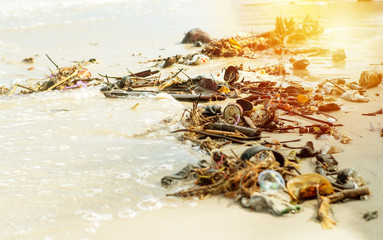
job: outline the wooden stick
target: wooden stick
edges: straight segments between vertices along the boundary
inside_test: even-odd
[[[10,92],[9,91],[8,97],[12,95],[13,95],[13,94],[17,88],[18,86],[16,83]]]
[[[61,81],[59,82],[47,89],[47,91],[49,91],[62,84],[73,77],[77,75],[78,71],[79,70],[75,70],[71,75],[65,78]]]
[[[293,114],[310,120],[318,122],[329,125],[330,126],[334,126],[334,124],[333,123],[322,120],[315,118],[302,114],[295,112],[297,111],[291,110],[291,114],[292,112]],[[278,109],[280,109],[290,113],[290,110],[285,109],[282,107],[278,107]],[[338,124],[337,126],[342,126],[342,124]]]
[[[349,198],[349,199],[356,198],[370,194],[369,188],[365,186],[357,189],[353,189],[345,190],[329,195],[328,197],[331,201],[332,203],[336,202]]]
[[[49,54],[45,54],[47,57],[51,62],[52,63],[53,63],[58,70],[60,69],[58,65],[47,55]]]
[[[244,141],[238,140],[234,138],[222,135],[220,135],[209,133],[203,131],[199,131],[186,129],[180,129],[182,130],[178,130],[171,132],[174,133],[183,131],[192,132],[193,132],[208,136],[218,138],[223,138],[231,141],[235,143],[244,144],[248,144]]]
[[[28,90],[33,92],[37,92],[37,91],[31,88],[18,84],[16,84],[17,86]]]
[[[206,129],[202,131],[204,132],[213,134],[222,135],[234,137],[245,137],[243,136],[242,136],[234,132],[221,131],[219,130]]]
[[[337,88],[344,92],[346,92],[346,90],[333,82],[330,80],[326,80],[324,81],[328,82],[332,84]]]

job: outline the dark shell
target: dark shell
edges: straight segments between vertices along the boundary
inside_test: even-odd
[[[229,83],[229,84],[234,82],[238,80],[239,78],[239,73],[237,69],[238,68],[232,67],[234,66],[230,66],[225,70],[224,79],[225,81]]]
[[[212,39],[207,32],[204,31],[198,28],[193,28],[195,29],[192,29],[188,32],[186,34],[181,43],[194,43],[198,41],[202,42],[203,43],[208,43],[212,41]]]

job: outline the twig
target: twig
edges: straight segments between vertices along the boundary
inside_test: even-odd
[[[9,93],[8,96],[9,98],[12,94],[13,96],[13,94],[16,90],[18,86],[17,85],[16,83]]]
[[[191,77],[186,74],[187,73],[181,72],[187,77],[188,77],[189,80],[192,80]]]
[[[180,132],[182,131],[193,132],[208,136],[213,137],[219,138],[223,138],[231,141],[237,143],[242,144],[246,144],[246,142],[240,140],[234,139],[236,138],[229,137],[222,135],[213,134],[202,131],[191,130],[187,129],[182,129],[174,131],[172,133]]]
[[[171,79],[175,77],[185,69],[183,68],[182,67],[179,71],[170,78]]]
[[[45,54],[47,57],[55,67],[59,70],[60,70],[59,66],[47,55],[49,54]]]
[[[344,92],[346,92],[346,90],[335,83],[330,80],[326,80],[324,81],[328,82],[332,84],[337,88]]]
[[[16,86],[26,89],[33,92],[37,92],[37,91],[31,88],[18,84],[16,84]]]
[[[231,149],[230,150],[234,156],[238,159],[239,159],[239,158],[235,152]]]
[[[292,112],[293,114],[310,120],[318,122],[329,125],[330,126],[342,126],[344,125],[340,124],[335,125],[332,123],[322,120],[315,118],[302,114],[295,112],[297,111],[291,110],[291,114]],[[290,110],[285,109],[282,107],[277,107],[280,109],[290,113]]]
[[[53,89],[67,81],[73,77],[77,75],[78,71],[79,70],[75,70],[71,75],[65,78],[61,81],[59,82],[47,89],[49,91]]]

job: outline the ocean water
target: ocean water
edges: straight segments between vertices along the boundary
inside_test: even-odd
[[[26,96],[0,96],[0,239],[50,239],[50,233],[62,232],[67,233],[79,229],[94,236],[99,225],[112,219],[130,219],[143,212],[150,211],[166,206],[178,207],[197,203],[192,200],[185,202],[164,198],[168,191],[160,186],[161,177],[172,173],[189,163],[194,163],[203,158],[207,158],[205,154],[179,142],[170,131],[180,127],[179,123],[169,121],[179,118],[185,109],[184,105],[170,98],[147,97],[124,99],[106,99],[99,91],[98,86],[84,89],[34,94]],[[314,63],[307,75],[307,80],[341,76],[357,80],[361,71],[370,68],[370,64],[382,62],[383,44],[383,2],[327,1],[286,1],[224,0],[210,1],[172,0],[54,0],[20,1],[0,0],[0,86],[12,87],[16,83],[27,83],[44,79],[52,65],[43,54],[48,53],[59,66],[68,66],[74,62],[95,57],[100,59],[100,64],[88,66],[94,77],[99,73],[111,76],[122,76],[127,74],[126,68],[136,72],[153,66],[138,63],[155,57],[187,53],[196,50],[179,44],[185,32],[194,27],[199,27],[218,37],[234,35],[240,32],[260,32],[272,29],[276,16],[303,18],[308,12],[313,17],[319,17],[325,28],[325,33],[310,41],[311,45],[333,49],[345,48],[347,56],[347,62],[339,66],[324,56],[310,59]],[[31,56],[35,57],[34,70],[20,60]],[[211,61],[204,70],[222,67],[219,62]],[[195,74],[211,74],[193,69]],[[130,109],[139,102],[138,108]]]

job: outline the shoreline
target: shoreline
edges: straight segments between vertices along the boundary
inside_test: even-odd
[[[342,144],[337,140],[316,140],[313,134],[283,133],[264,133],[268,140],[281,140],[302,139],[297,143],[291,143],[290,146],[303,146],[306,141],[313,141],[316,150],[327,144],[337,146],[345,151],[333,155],[341,168],[355,168],[366,181],[371,193],[368,200],[331,204],[333,211],[331,217],[338,223],[333,230],[322,230],[320,223],[316,219],[317,201],[305,201],[301,212],[281,217],[275,217],[266,212],[258,213],[243,208],[237,203],[220,195],[201,200],[186,201],[181,198],[169,198],[161,209],[146,210],[131,218],[123,219],[114,213],[110,220],[85,220],[71,211],[64,219],[54,219],[65,223],[63,227],[53,228],[39,228],[25,235],[17,233],[11,236],[7,234],[6,239],[118,239],[142,239],[165,238],[169,240],[177,239],[255,239],[333,239],[380,239],[382,233],[381,226],[383,221],[381,216],[367,223],[362,217],[365,212],[377,210],[381,215],[382,209],[383,192],[380,187],[383,183],[382,169],[383,139],[378,131],[374,132],[370,131],[370,122],[377,129],[383,128],[383,114],[372,117],[360,114],[374,112],[383,107],[383,84],[367,90],[370,103],[354,103],[340,99],[336,102],[342,105],[342,110],[331,113],[343,127],[337,127],[341,133],[349,134],[353,139],[350,144]],[[14,31],[21,36],[34,38],[29,49],[28,38],[20,40],[11,34],[5,36],[6,42],[16,41],[21,50],[9,54],[4,63],[15,67],[15,72],[5,76],[26,78],[42,76],[48,73],[47,67],[54,68],[43,54],[47,53],[62,67],[79,58],[89,59],[94,57],[101,60],[100,65],[93,65],[89,68],[92,73],[112,74],[116,76],[122,76],[127,74],[125,67],[134,72],[142,70],[152,69],[152,63],[138,64],[141,60],[153,59],[160,55],[164,57],[192,52],[195,48],[174,43],[173,39],[182,40],[177,36],[166,36],[151,45],[146,45],[150,40],[139,42],[141,35],[135,37],[129,46],[130,32],[125,28],[120,29],[116,21],[116,26],[109,30],[110,36],[100,36],[99,29],[105,29],[109,21],[103,22],[99,28],[95,23],[89,24],[91,30],[85,31],[86,26],[65,26],[61,28],[51,27]],[[344,65],[336,65],[327,57],[314,58],[309,70],[295,77],[303,82],[311,78],[320,79],[342,76],[351,77],[346,81],[357,81],[362,71],[373,67],[367,64],[379,63],[382,59],[377,50],[373,55],[369,49],[347,58]],[[260,54],[257,59],[230,58],[226,59],[213,59],[209,63],[194,67],[187,66],[187,73],[191,76],[215,74],[228,65],[262,66],[270,62],[288,61],[282,58],[278,59]],[[30,66],[17,62],[23,58],[31,56],[39,54],[34,65],[36,69],[32,72],[25,69]],[[118,111],[130,110],[125,108],[108,109],[105,119],[116,118],[129,115],[118,115]],[[109,134],[117,134],[120,129],[104,128],[102,134],[94,134],[101,139]],[[302,169],[313,172],[314,165],[309,158],[302,162]],[[92,93],[96,95],[89,103],[105,103],[102,93]],[[179,64],[168,69],[157,68],[166,75],[184,66]],[[248,147],[233,146],[233,150],[239,155]],[[109,201],[115,205],[117,210],[127,202],[117,204],[112,201],[122,200],[116,198]],[[124,133],[119,131],[122,139],[115,139],[122,145],[130,142],[123,140]],[[73,114],[71,124],[76,125],[79,115]],[[159,30],[151,35],[159,35],[171,26]],[[372,43],[372,49],[379,49],[378,40]],[[78,112],[84,111],[86,106],[75,108]],[[169,175],[180,169],[167,169]],[[95,207],[86,203],[80,209]],[[203,20],[188,22],[188,27]],[[111,124],[126,124],[124,119]],[[154,183],[155,187],[161,187],[159,179]],[[78,204],[78,195],[70,200]],[[82,97],[76,96],[75,101],[83,101]],[[59,156],[58,164],[66,163]],[[125,187],[126,182],[121,181],[119,187]],[[132,106],[141,100],[133,99]],[[13,218],[12,214],[7,212],[7,218]],[[192,147],[187,146],[188,151],[195,151]],[[66,32],[73,34],[73,40]],[[171,206],[175,201],[178,207]],[[46,40],[42,39],[38,36],[45,36]],[[174,159],[181,162],[186,159]],[[59,169],[65,165],[56,165]],[[234,29],[234,22],[229,29]],[[127,101],[120,101],[128,106]],[[36,110],[43,112],[43,107]],[[120,156],[127,158],[127,153]],[[58,113],[55,117],[64,116]],[[359,58],[366,56],[374,58]],[[92,179],[88,181],[102,181]],[[169,192],[176,191],[169,188]],[[281,150],[284,154],[289,152]]]

